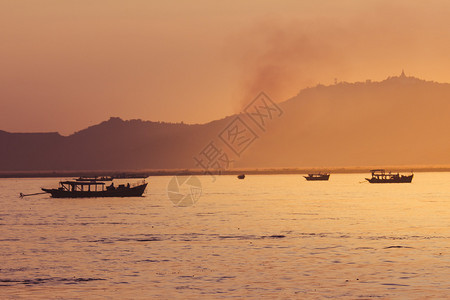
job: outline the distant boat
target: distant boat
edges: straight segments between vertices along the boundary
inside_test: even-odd
[[[244,179],[245,178],[245,174],[241,174],[236,177],[239,179]]]
[[[58,188],[54,189],[41,188],[45,192],[50,193],[53,198],[81,198],[104,197],[141,197],[147,187],[147,183],[144,181],[133,186],[121,184],[116,187],[115,188],[113,183],[107,187],[105,182],[94,180],[96,181],[73,181],[61,181]]]
[[[328,173],[314,173],[312,174],[308,174],[308,176],[304,176],[307,181],[328,181],[330,176],[330,174]]]
[[[371,183],[411,183],[411,182],[413,178],[413,174],[409,175],[401,175],[398,173],[386,173],[386,171],[382,169],[379,169],[375,170],[371,170],[372,178],[366,178],[367,181]]]

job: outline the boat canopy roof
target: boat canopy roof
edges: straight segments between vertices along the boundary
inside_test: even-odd
[[[61,181],[60,184],[78,185],[97,185],[105,185],[105,182],[91,181]]]
[[[109,176],[96,176],[92,177],[80,177],[75,180],[77,181],[112,181],[113,179],[113,177]]]
[[[385,170],[383,169],[373,169],[375,170],[371,170],[369,171],[373,173],[376,172],[385,172]]]

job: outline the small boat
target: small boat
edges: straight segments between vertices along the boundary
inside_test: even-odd
[[[241,174],[236,177],[239,179],[244,179],[245,178],[245,174]]]
[[[96,180],[90,181],[80,181],[75,180],[71,181],[61,181],[58,188],[54,189],[42,188],[44,192],[50,193],[52,198],[81,198],[104,197],[141,197],[148,184],[144,181],[132,186],[128,183],[127,185],[121,184],[116,187],[111,182],[111,185],[106,186],[105,182]]]
[[[314,173],[312,174],[308,174],[308,176],[304,176],[307,181],[328,181],[330,176],[330,174],[328,173]]]
[[[372,178],[366,178],[367,181],[371,183],[411,183],[413,178],[413,174],[409,175],[401,175],[398,173],[390,173],[392,172],[386,173],[385,169],[379,169],[375,170],[371,170]]]

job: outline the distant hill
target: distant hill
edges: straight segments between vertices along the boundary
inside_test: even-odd
[[[231,152],[217,136],[237,117],[231,116],[205,124],[191,125],[132,120],[125,121],[115,117],[66,137],[55,133],[11,133],[0,131],[0,171],[83,170],[179,169],[184,168],[197,168],[194,159],[210,141],[228,152],[230,158],[234,160],[233,167],[242,168],[299,167],[339,167],[343,166],[390,165],[450,164],[450,84],[422,80],[402,74],[379,82],[340,83],[329,86],[318,86],[302,90],[298,95],[280,104],[283,114],[270,121],[264,131],[244,115],[239,115],[258,137],[239,157]]]
[[[303,90],[295,97],[281,104],[285,113],[270,131],[255,143],[252,149],[241,163],[246,166],[252,166],[270,162],[272,166],[284,167],[289,166],[335,166],[440,164],[450,164],[450,141],[448,137],[450,132],[450,84],[436,83],[402,75],[389,78],[381,82],[341,83],[330,86],[320,86]]]
[[[166,168],[185,168],[192,167],[193,158],[191,154],[197,151],[198,147],[203,147],[204,140],[208,138],[218,122],[214,122],[204,125],[194,125],[163,123],[137,120],[125,121],[119,118],[110,118],[109,120],[75,133],[69,136],[65,137],[55,133],[12,133],[0,132],[0,171],[74,170],[125,170],[149,168],[161,169]]]

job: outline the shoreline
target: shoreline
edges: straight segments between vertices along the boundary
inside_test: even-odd
[[[203,170],[195,169],[170,169],[166,170],[74,170],[66,171],[62,170],[54,171],[0,171],[0,178],[46,178],[69,177],[78,177],[109,176],[119,179],[126,178],[146,178],[150,176],[163,176],[186,175],[211,175]],[[444,165],[442,166],[386,166],[382,167],[378,166],[352,167],[332,167],[328,168],[322,167],[296,168],[252,168],[230,169],[224,170],[220,173],[216,171],[211,173],[214,175],[237,175],[241,174],[252,175],[276,175],[299,174],[304,174],[324,172],[335,174],[369,173],[373,169],[383,169],[394,172],[412,172],[416,173],[425,172],[450,172],[450,165]]]

